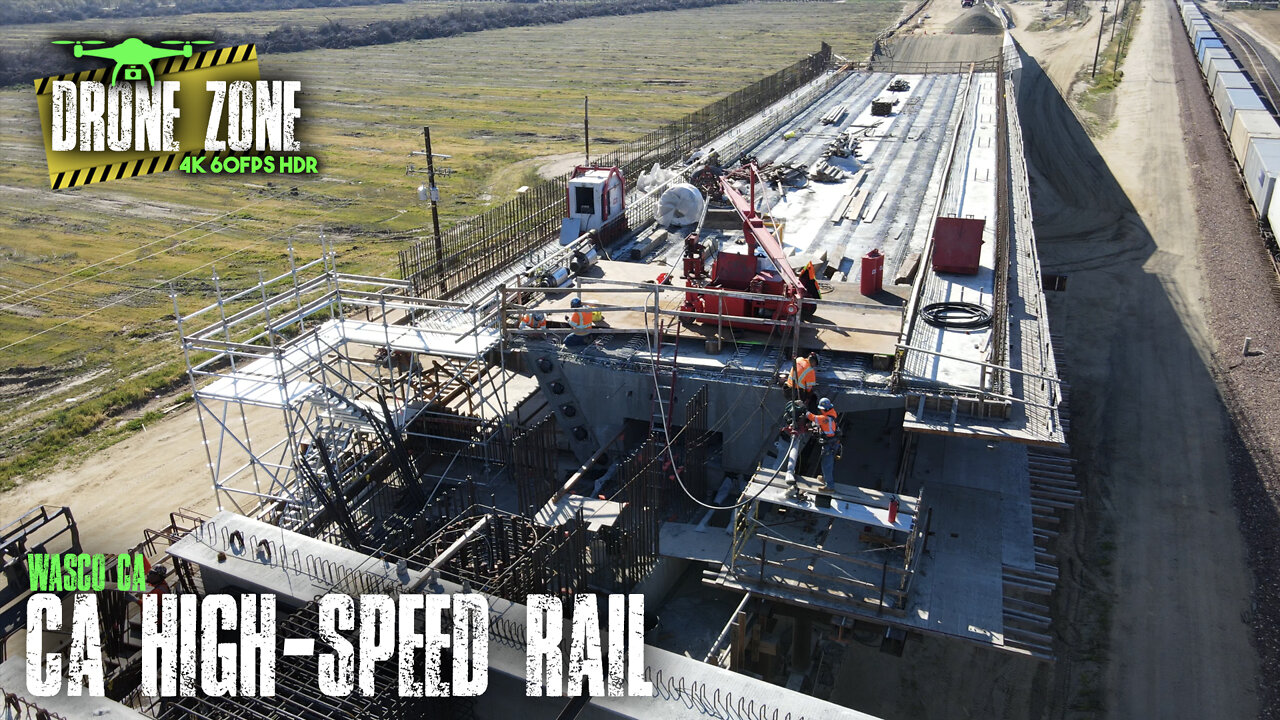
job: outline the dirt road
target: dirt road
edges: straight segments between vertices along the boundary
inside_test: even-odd
[[[1046,271],[1070,274],[1069,292],[1055,301],[1055,327],[1065,332],[1074,415],[1072,440],[1088,495],[1080,544],[1086,561],[1099,559],[1110,565],[1110,585],[1102,568],[1069,561],[1066,594],[1113,595],[1113,608],[1069,607],[1059,682],[1070,697],[1094,698],[1115,718],[1247,718],[1257,716],[1257,658],[1249,643],[1248,611],[1251,579],[1232,501],[1231,428],[1209,365],[1213,344],[1206,324],[1191,169],[1182,136],[1178,91],[1171,59],[1174,25],[1168,3],[1145,2],[1117,100],[1115,129],[1094,147],[1048,77],[1033,63],[1024,71],[1019,103],[1034,174],[1036,228]],[[1106,626],[1110,622],[1109,660],[1099,688],[1090,673],[1092,647],[1081,638],[1081,628]],[[1065,73],[1062,61],[1049,57],[1048,66]]]
[[[143,528],[163,528],[171,511],[184,507],[211,514],[215,507],[210,473],[195,409],[189,406],[143,432],[68,467],[61,468],[38,480],[28,481],[0,496],[4,511],[0,515],[7,521],[38,504],[69,505],[79,527],[82,543],[87,552],[122,552],[143,541]]]

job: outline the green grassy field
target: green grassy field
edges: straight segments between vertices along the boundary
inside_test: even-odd
[[[301,79],[305,96],[300,129],[304,150],[321,158],[319,176],[190,177],[175,173],[50,192],[32,91],[25,87],[0,91],[0,487],[24,473],[39,472],[73,449],[98,446],[130,431],[151,397],[180,387],[182,365],[167,290],[172,283],[186,312],[208,303],[215,268],[224,288],[239,289],[285,268],[290,239],[300,259],[316,258],[322,232],[336,241],[342,267],[354,272],[395,275],[394,259],[404,240],[386,241],[377,233],[426,226],[430,215],[415,197],[422,177],[405,175],[425,125],[431,125],[436,151],[454,156],[443,164],[452,173],[440,179],[444,224],[483,210],[528,182],[542,157],[580,150],[582,96],[591,96],[593,154],[652,129],[815,51],[824,39],[845,57],[865,57],[875,33],[898,17],[902,4],[891,0],[853,0],[841,3],[759,3],[576,21],[561,25],[495,30],[444,39],[261,57],[262,77]],[[148,26],[182,28],[190,16],[149,20]],[[242,25],[268,21],[251,14],[218,18]],[[376,8],[361,7],[332,12],[370,12]],[[383,12],[401,12],[406,6],[390,5]]]

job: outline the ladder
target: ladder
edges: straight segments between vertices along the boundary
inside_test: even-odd
[[[665,450],[669,442],[668,431],[672,423],[676,397],[677,366],[680,334],[682,327],[679,317],[673,317],[660,322],[654,352],[653,363],[656,382],[651,397],[651,413],[650,434],[659,434],[658,447],[660,451]],[[674,324],[674,339],[670,344],[673,348],[673,355],[669,362],[662,358],[663,339],[671,329]],[[664,415],[666,420],[665,427],[663,421]]]

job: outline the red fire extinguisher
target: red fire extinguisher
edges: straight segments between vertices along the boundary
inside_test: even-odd
[[[888,521],[890,525],[895,525],[899,509],[899,502],[895,495],[891,499],[888,508]]]

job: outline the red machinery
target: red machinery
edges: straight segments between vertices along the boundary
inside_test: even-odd
[[[719,252],[714,260],[710,276],[706,273],[703,252],[697,238],[691,235],[684,261],[684,275],[687,286],[694,289],[687,293],[681,310],[725,317],[724,324],[739,329],[768,330],[769,326],[740,319],[747,318],[786,320],[800,312],[803,304],[806,316],[816,311],[816,305],[802,302],[805,297],[819,297],[816,282],[804,283],[787,261],[783,248],[766,227],[763,220],[755,211],[755,187],[757,168],[752,164],[747,166],[751,185],[751,199],[747,199],[732,186],[726,176],[719,179],[724,195],[742,218],[747,250],[745,254]],[[778,299],[749,299],[696,292],[696,288],[732,290],[776,296]],[[775,268],[761,268],[756,253],[756,247],[762,248]],[[700,322],[718,322],[711,318]]]

